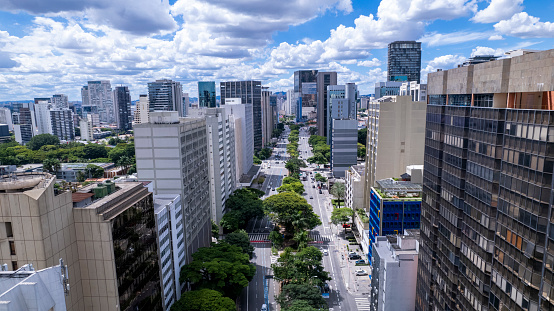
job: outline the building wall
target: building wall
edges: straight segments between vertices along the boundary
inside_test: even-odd
[[[115,109],[115,114],[117,126],[120,131],[127,131],[132,129],[133,116],[131,113],[131,100],[130,93],[128,87],[124,86],[119,86],[114,89],[113,97]]]
[[[254,149],[252,115],[252,105],[248,104],[242,104],[240,99],[227,98],[224,106],[226,115],[232,118],[235,130],[235,150],[236,154],[235,157],[237,162],[236,171],[237,181],[243,175],[248,173],[253,164]]]
[[[150,111],[148,97],[145,95],[140,95],[139,100],[140,101],[136,104],[136,108],[134,118],[134,122],[135,124],[148,123],[149,121],[149,117]]]
[[[333,175],[337,177],[345,177],[345,171],[357,163],[357,120],[333,120],[332,144],[331,147],[331,164]]]
[[[328,100],[328,96],[327,86],[332,85],[337,85],[337,72],[318,72],[316,76],[317,90],[317,120],[318,136],[326,136],[328,132],[327,133],[328,121],[327,117]]]
[[[0,108],[0,124],[7,124],[9,128],[10,131],[13,131],[13,125],[12,114],[9,108]]]
[[[98,113],[100,122],[109,123],[115,123],[115,111],[113,103],[112,92],[110,81],[88,81],[87,89],[82,89],[83,103],[82,107],[85,114],[92,113]]]
[[[180,117],[184,117],[182,87],[180,83],[172,80],[163,79],[148,83],[148,92],[149,110],[150,112],[157,111],[177,111]]]
[[[52,134],[56,136],[61,140],[72,141],[75,137],[75,129],[73,121],[73,112],[69,109],[53,109],[49,111],[51,123]]]
[[[346,191],[345,200],[346,207],[350,208],[354,210],[361,209],[367,210],[363,200],[363,196],[365,179],[365,176],[362,169],[361,173],[352,167],[345,172],[346,187]]]

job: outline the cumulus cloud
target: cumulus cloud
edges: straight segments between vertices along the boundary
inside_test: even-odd
[[[489,41],[504,40],[503,36],[499,35],[493,35],[488,38]]]
[[[444,34],[435,32],[426,34],[419,40],[424,43],[425,43],[429,46],[438,46],[454,44],[483,39],[484,39],[490,36],[490,33],[472,32],[461,31],[459,32],[448,33]]]
[[[427,63],[426,68],[422,69],[421,76],[422,83],[426,83],[427,79],[427,74],[434,72],[438,69],[449,70],[447,69],[455,68],[458,64],[462,64],[467,58],[463,56],[457,55],[447,54],[449,55],[445,55],[437,57]]]
[[[554,23],[550,22],[540,22],[540,18],[531,16],[525,12],[521,12],[513,15],[509,20],[503,20],[494,25],[495,30],[503,34],[516,37],[525,38],[549,38],[554,37]]]
[[[120,0],[116,1],[106,0],[81,0],[77,1],[69,0],[51,0],[47,1],[35,0],[0,0],[0,9],[11,11],[24,11],[33,14],[59,14],[65,17],[70,16],[80,17],[84,14],[89,21],[99,25],[106,25],[135,34],[150,34],[162,31],[171,31],[176,29],[177,25],[170,13],[170,6],[168,0]]]
[[[19,65],[19,63],[13,60],[8,53],[0,52],[0,69],[4,68],[11,68],[15,67]]]
[[[500,21],[509,18],[514,14],[523,11],[523,0],[491,0],[489,4],[485,9],[478,11],[475,15],[471,20],[478,23],[492,23]]]
[[[359,66],[370,67],[377,67],[382,65],[380,64],[382,64],[380,60],[376,58],[371,59],[373,60],[368,60],[360,61],[356,64]]]
[[[481,55],[487,55],[502,56],[505,52],[505,50],[500,48],[495,49],[488,47],[478,46],[472,50],[471,57],[473,57]]]

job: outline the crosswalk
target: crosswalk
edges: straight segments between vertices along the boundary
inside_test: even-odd
[[[359,298],[355,298],[355,300],[357,307],[358,311],[363,311],[370,310],[370,305],[369,301],[367,297],[357,297]]]
[[[265,233],[251,233],[247,234],[249,235],[250,242],[256,243],[262,243],[269,242],[269,234]],[[329,235],[325,235],[309,233],[310,243],[319,243],[330,242],[331,240],[331,236]]]

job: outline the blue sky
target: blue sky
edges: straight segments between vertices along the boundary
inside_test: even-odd
[[[422,77],[437,69],[451,69],[475,54],[493,54],[501,56],[507,51],[520,48],[541,50],[552,49],[554,44],[554,1],[526,0],[297,0],[278,1],[256,0],[51,0],[0,0],[0,100],[22,100],[62,93],[67,94],[71,100],[80,100],[80,87],[90,80],[110,80],[113,85],[129,85],[133,99],[147,92],[147,83],[156,79],[167,78],[179,81],[192,98],[197,96],[196,82],[200,80],[220,81],[258,79],[275,91],[284,91],[292,87],[292,73],[299,69],[335,70],[339,73],[339,83],[356,82],[363,94],[373,93],[373,84],[386,78],[387,43],[398,40],[417,40],[422,42]]]

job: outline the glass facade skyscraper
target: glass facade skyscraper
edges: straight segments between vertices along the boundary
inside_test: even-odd
[[[396,41],[388,44],[388,81],[416,81],[420,84],[421,60],[421,43],[414,41]]]
[[[131,113],[131,100],[130,93],[128,87],[124,86],[120,86],[115,88],[114,93],[114,104],[116,112],[116,121],[119,131],[125,131],[132,130],[132,124],[133,116]]]
[[[163,79],[165,80],[158,80],[148,83],[148,87],[149,107],[150,111],[178,111],[180,117],[184,116],[183,105],[183,97],[181,84],[179,82]]]
[[[216,107],[216,99],[215,82],[213,81],[201,81],[199,82],[198,83],[198,88],[199,96],[198,94],[199,103],[199,107],[203,107],[214,108]]]
[[[549,78],[554,69],[554,54],[551,50],[428,74],[428,85],[431,91],[427,110],[421,224],[421,241],[419,259],[416,310],[530,310],[554,310],[554,247],[553,188],[552,179],[554,168],[554,85]]]

